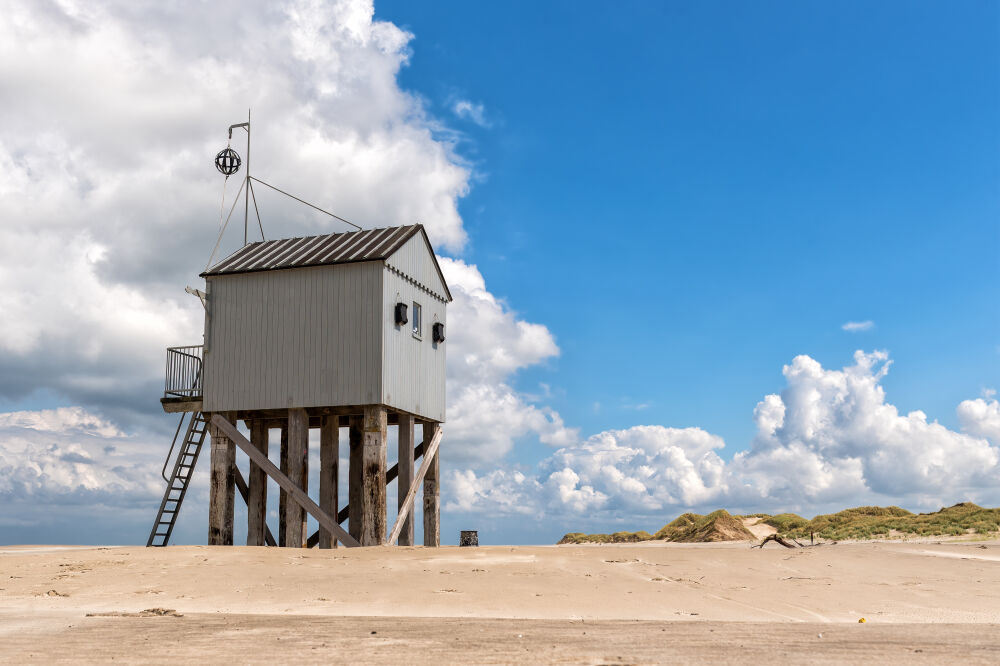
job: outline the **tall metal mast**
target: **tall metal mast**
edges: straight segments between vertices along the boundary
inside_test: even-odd
[[[228,132],[229,138],[232,139],[232,132],[234,128],[244,128],[247,132],[246,168],[244,185],[245,189],[244,234],[244,247],[248,242],[248,211],[250,192],[250,133],[250,110],[248,107],[248,122],[236,124],[230,126]]]

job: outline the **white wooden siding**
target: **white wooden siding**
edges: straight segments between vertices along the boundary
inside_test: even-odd
[[[445,323],[446,310],[445,303],[429,294],[393,271],[386,269],[384,273],[383,310],[382,325],[384,330],[382,381],[382,402],[390,407],[438,422],[445,421],[445,354],[448,342],[434,344],[432,332],[435,321]],[[422,305],[423,329],[422,339],[415,338],[412,333],[412,319],[405,326],[395,326],[394,305],[398,302],[406,303],[412,318],[412,304],[415,300]],[[424,245],[418,234],[417,238]]]
[[[441,298],[447,298],[447,290],[436,268],[432,252],[424,238],[423,233],[416,233],[400,248],[387,259],[386,263],[413,280],[434,292]]]
[[[433,323],[445,323],[447,290],[435,267],[431,249],[418,233],[385,262],[378,261],[208,276],[208,310],[205,336],[204,407],[206,411],[252,410],[380,404],[440,423],[445,420],[446,343],[433,343]],[[408,305],[411,314],[414,300],[423,306],[423,338],[413,338],[411,323],[397,328],[393,308],[400,300]]]
[[[373,404],[381,402],[382,390],[383,262],[360,263],[208,277],[209,309],[206,336],[204,380],[204,410],[215,411]]]

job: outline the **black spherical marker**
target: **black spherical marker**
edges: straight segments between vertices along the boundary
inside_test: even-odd
[[[241,163],[241,159],[237,152],[229,147],[218,153],[215,159],[215,166],[221,173],[227,176],[233,175],[239,170]]]

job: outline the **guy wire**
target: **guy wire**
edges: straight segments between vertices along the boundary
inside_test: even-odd
[[[249,190],[255,206],[255,210],[259,225],[262,238],[262,241],[266,240],[264,234],[257,204],[254,191],[251,182],[249,185]]]
[[[243,183],[235,196],[233,205],[228,216],[226,218],[225,223],[220,231],[218,238],[207,265],[206,266],[206,271],[210,267],[220,243],[226,228],[227,227],[240,195],[247,180],[243,178]]]

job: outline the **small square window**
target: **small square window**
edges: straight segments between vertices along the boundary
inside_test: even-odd
[[[420,304],[416,302],[413,302],[412,307],[412,328],[413,336],[417,338],[422,338],[422,309]]]

